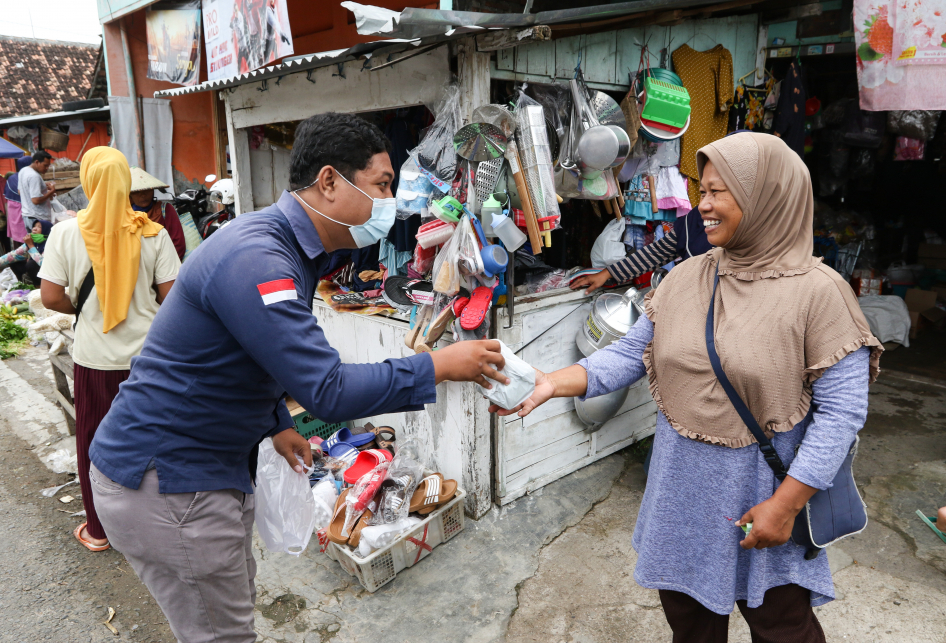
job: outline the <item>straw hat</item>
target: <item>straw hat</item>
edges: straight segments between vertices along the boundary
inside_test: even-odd
[[[131,177],[131,192],[143,191],[143,190],[168,188],[169,186],[153,176],[149,174],[139,167],[130,167]]]

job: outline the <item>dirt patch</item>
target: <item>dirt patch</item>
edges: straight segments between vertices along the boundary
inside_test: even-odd
[[[306,600],[291,593],[288,593],[283,595],[276,597],[270,605],[266,606],[262,606],[258,608],[261,614],[265,617],[273,621],[275,625],[280,626],[294,619],[302,610],[306,609],[307,605]]]

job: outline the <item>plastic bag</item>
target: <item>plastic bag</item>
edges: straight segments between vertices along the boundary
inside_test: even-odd
[[[461,276],[479,275],[485,270],[479,245],[470,220],[468,215],[464,215],[458,225],[457,230],[462,232],[459,238],[458,253],[458,266]]]
[[[14,272],[9,268],[4,268],[0,273],[0,292],[7,291],[18,283],[18,280]]]
[[[394,523],[407,517],[411,498],[423,476],[424,467],[419,461],[419,452],[415,443],[409,441],[399,446],[396,454],[389,466],[377,498],[378,508],[367,524],[371,525],[388,524]]]
[[[537,218],[561,216],[556,195],[555,177],[551,149],[547,135],[545,111],[540,104],[526,95],[524,91],[520,91],[515,113],[517,124],[515,136],[520,157],[522,173],[526,181]],[[556,228],[560,227],[558,218],[554,223]]]
[[[68,219],[75,215],[69,215],[66,207],[60,202],[58,198],[54,197],[50,200],[51,208],[51,222],[55,224],[63,220]]]
[[[531,396],[535,389],[535,369],[526,362],[514,354],[501,340],[497,340],[501,346],[501,353],[505,361],[504,368],[498,371],[510,379],[510,384],[505,384],[491,380],[492,388],[488,390],[476,384],[480,390],[490,401],[507,410],[513,409]]]
[[[423,217],[427,216],[428,200],[434,186],[420,171],[416,163],[412,157],[408,157],[407,161],[403,163],[400,170],[396,198],[396,215],[398,219],[406,219],[418,213]]]
[[[443,99],[436,113],[435,121],[426,132],[417,147],[412,151],[412,155],[417,159],[419,166],[433,174],[438,179],[449,182],[453,180],[457,166],[457,159],[453,144],[453,138],[455,134],[461,127],[461,120],[459,104],[459,86],[451,85],[445,89]]]
[[[623,241],[626,223],[623,217],[610,221],[594,243],[590,254],[593,268],[606,268],[611,264],[626,258],[626,253]]]
[[[364,475],[351,487],[346,497],[346,516],[342,533],[343,537],[349,535],[360,517],[372,504],[389,468],[390,461],[385,461],[380,464]]]
[[[458,264],[459,254],[459,249],[465,234],[464,226],[458,225],[451,237],[436,256],[433,268],[433,287],[434,291],[449,295],[454,295],[460,290],[460,277]]]
[[[316,518],[315,501],[308,480],[308,474],[295,472],[283,457],[275,451],[271,437],[260,442],[256,476],[256,502],[255,519],[261,537],[269,550],[297,556],[304,551],[314,531]]]
[[[366,527],[362,530],[359,543],[358,553],[362,558],[366,557],[376,550],[384,547],[392,543],[403,534],[422,522],[421,518],[405,517],[392,524],[384,524]]]
[[[336,485],[333,476],[326,476],[315,485],[312,489],[312,493],[315,503],[315,522],[314,529],[316,530],[328,527],[333,517],[335,504],[338,496]]]

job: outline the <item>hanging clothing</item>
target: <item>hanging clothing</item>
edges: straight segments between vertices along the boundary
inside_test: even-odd
[[[89,206],[77,214],[78,225],[94,270],[96,288],[103,317],[103,333],[107,332],[126,319],[138,279],[139,262],[141,254],[141,237],[156,237],[164,228],[143,214],[133,211],[130,202],[131,173],[126,159],[120,151],[107,147],[97,147],[88,151],[83,158],[80,170],[81,185],[89,199]]]
[[[6,181],[4,189],[4,194],[7,204],[6,210],[7,220],[7,236],[16,243],[21,243],[25,240],[27,233],[22,216],[22,210],[21,199],[18,189],[19,177],[17,173],[13,173]]]
[[[672,59],[675,72],[679,75],[690,96],[691,102],[690,126],[682,138],[680,171],[691,179],[697,179],[696,153],[699,149],[726,136],[729,119],[729,110],[733,100],[733,65],[731,53],[720,44],[705,52],[699,52],[684,44],[672,53]],[[699,204],[699,180],[691,180],[688,189],[689,199],[692,204]]]
[[[803,81],[801,69],[797,61],[793,61],[790,65],[781,85],[781,90],[773,124],[774,133],[785,141],[787,145],[801,157],[804,158],[805,120],[805,103],[807,99]]]
[[[729,113],[729,120],[728,131],[733,132],[739,130],[752,130],[761,129],[765,111],[764,104],[766,93],[757,91],[749,91],[758,89],[767,90],[775,83],[770,79],[765,85],[760,85],[750,88],[741,84],[736,88],[732,106]]]

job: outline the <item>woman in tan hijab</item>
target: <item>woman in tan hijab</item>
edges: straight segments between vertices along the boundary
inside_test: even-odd
[[[498,413],[525,415],[552,397],[593,397],[623,388],[646,374],[659,409],[653,459],[632,542],[638,554],[635,579],[643,587],[657,589],[676,642],[726,642],[729,615],[736,603],[758,641],[822,642],[826,639],[811,607],[831,601],[835,596],[826,554],[806,561],[804,548],[789,541],[794,518],[816,491],[829,487],[866,417],[868,383],[877,377],[881,346],[871,334],[851,289],[840,276],[813,256],[813,198],[809,173],[802,160],[779,139],[766,134],[741,133],[712,143],[698,151],[701,198],[699,207],[713,251],[678,265],[646,300],[645,314],[623,339],[571,367],[537,377],[536,393],[518,409]],[[789,474],[780,485],[713,372],[706,347],[705,325],[716,272],[720,275],[714,314],[716,347],[725,373],[775,447]],[[739,526],[752,522],[747,536]]]

